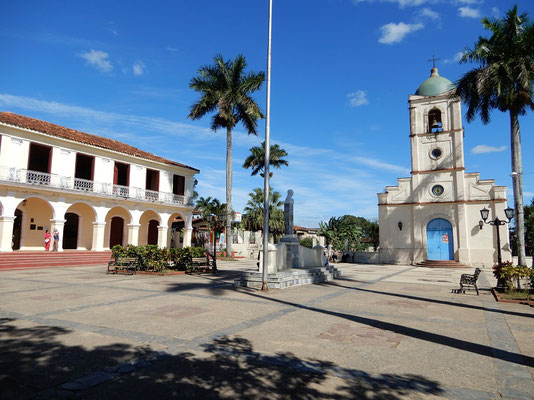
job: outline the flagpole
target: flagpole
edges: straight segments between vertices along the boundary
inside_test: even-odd
[[[267,86],[265,136],[264,182],[264,206],[263,241],[263,258],[262,291],[267,291],[268,289],[267,281],[268,277],[268,259],[269,229],[269,172],[270,150],[270,106],[271,84],[271,48],[272,26],[272,0],[269,0],[268,23],[268,40],[267,63]]]

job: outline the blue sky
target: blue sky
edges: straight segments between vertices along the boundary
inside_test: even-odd
[[[479,35],[487,35],[480,25],[481,16],[500,16],[516,2],[501,0],[274,0],[271,139],[289,152],[289,167],[274,171],[272,186],[284,194],[291,187],[295,192],[295,224],[313,227],[332,216],[348,214],[377,218],[377,193],[396,183],[396,178],[410,175],[408,98],[429,75],[431,64],[427,61],[435,53],[440,74],[455,82],[470,66],[456,63],[460,52],[474,43]],[[266,70],[267,0],[143,1],[46,1],[7,2],[3,7],[3,19],[0,29],[0,111],[10,111],[115,139],[200,169],[198,190],[202,196],[225,197],[225,131],[210,132],[209,119],[194,121],[186,119],[191,104],[199,97],[187,86],[199,67],[210,63],[217,52],[228,58],[244,54],[251,70]],[[508,185],[511,205],[511,170],[508,115],[494,111],[491,124],[485,126],[478,120],[467,125],[464,121],[466,170],[480,172],[482,179],[495,178],[498,185]],[[250,147],[263,141],[264,126],[261,122],[258,137],[247,136],[239,125],[234,136],[234,209],[241,212],[252,189],[263,186],[263,181],[241,167]],[[534,196],[533,113],[520,118],[522,132],[525,202]],[[534,20],[534,4],[525,0],[518,2],[520,11],[527,11]],[[265,110],[265,88],[255,96]]]

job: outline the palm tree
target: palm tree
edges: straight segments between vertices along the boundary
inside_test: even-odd
[[[265,141],[259,146],[255,146],[250,149],[251,154],[246,159],[242,167],[246,169],[252,168],[251,176],[256,176],[260,171],[260,176],[264,178],[265,160]],[[270,146],[270,153],[269,162],[270,166],[278,169],[282,166],[288,166],[288,161],[282,158],[288,155],[287,151],[281,148],[276,144]],[[269,177],[272,177],[272,172],[270,172]]]
[[[519,265],[526,265],[522,175],[522,166],[519,115],[524,115],[527,109],[534,109],[532,90],[534,78],[534,27],[529,21],[526,13],[518,15],[517,5],[508,11],[503,19],[482,19],[483,26],[493,33],[490,38],[480,37],[473,48],[466,51],[460,62],[477,62],[480,66],[466,73],[457,83],[455,94],[461,97],[468,107],[466,115],[468,123],[474,119],[475,114],[479,114],[484,124],[490,123],[490,110],[496,109],[509,113],[511,130],[512,171],[514,172],[513,186],[515,205],[516,225],[518,237],[518,247]]]
[[[239,55],[233,60],[225,61],[221,55],[216,55],[213,60],[213,65],[204,66],[199,69],[198,76],[191,79],[189,86],[194,90],[201,93],[201,97],[198,102],[192,105],[188,118],[195,120],[203,117],[208,114],[213,113],[211,127],[215,131],[220,128],[226,128],[227,139],[226,150],[226,231],[231,233],[232,205],[232,130],[241,121],[248,134],[257,134],[257,120],[263,118],[261,110],[250,94],[260,89],[264,79],[264,72],[251,72],[245,73],[246,63],[244,56]],[[231,254],[231,235],[226,235],[226,244],[227,254]]]
[[[250,198],[244,209],[243,224],[245,228],[250,231],[263,231],[264,205],[264,191],[260,188],[256,188],[249,194]],[[280,208],[283,204],[280,192],[270,190],[269,197],[269,233],[276,237],[282,234],[284,229],[284,217],[283,210]]]

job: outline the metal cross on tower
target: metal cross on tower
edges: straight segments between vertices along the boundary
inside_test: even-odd
[[[428,61],[428,62],[432,61],[433,63],[433,68],[437,67],[435,65],[435,61],[440,60],[440,58],[435,58],[435,55],[433,55],[432,59],[426,61]]]

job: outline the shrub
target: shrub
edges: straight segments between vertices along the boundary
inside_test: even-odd
[[[506,287],[507,291],[516,288],[520,288],[520,279],[528,278],[531,288],[533,288],[534,280],[534,270],[528,267],[520,266],[514,266],[510,260],[499,265],[494,265],[493,270],[494,275],[502,285]]]
[[[300,238],[299,243],[300,245],[309,248],[313,248],[313,241],[312,237],[305,237],[301,239]]]

